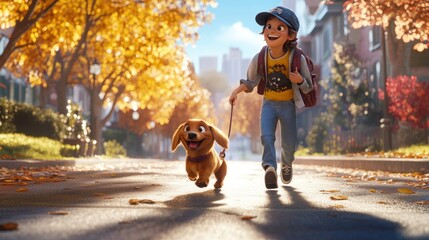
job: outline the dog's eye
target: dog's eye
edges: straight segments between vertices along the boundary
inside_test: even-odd
[[[202,133],[204,133],[206,130],[204,126],[199,126],[199,131]]]
[[[188,125],[187,124],[184,128],[185,131],[189,131],[190,130],[190,126]]]

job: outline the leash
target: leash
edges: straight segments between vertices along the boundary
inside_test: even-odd
[[[233,104],[231,104],[230,119],[229,126],[228,135],[228,139],[230,136],[232,124],[233,108]],[[223,158],[225,158],[226,155],[225,152],[226,149],[225,148],[220,152],[219,156]]]

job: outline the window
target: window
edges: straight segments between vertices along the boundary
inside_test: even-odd
[[[370,51],[373,51],[379,48],[380,48],[381,44],[382,30],[380,26],[376,26],[372,27],[369,33]]]
[[[343,15],[343,33],[345,36],[349,34],[350,30],[349,31],[348,18],[347,12],[344,12]]]

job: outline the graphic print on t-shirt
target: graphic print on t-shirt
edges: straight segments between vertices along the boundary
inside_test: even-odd
[[[275,64],[274,66],[270,66],[268,71],[269,73],[267,79],[268,80],[267,84],[267,88],[272,91],[277,92],[283,92],[292,88],[292,82],[287,77],[288,70],[286,66],[283,64]]]

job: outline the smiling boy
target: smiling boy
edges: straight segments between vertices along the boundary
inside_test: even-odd
[[[264,52],[266,76],[260,76],[258,69],[258,59],[259,53],[255,55],[248,68],[247,75],[247,79],[241,79],[240,84],[231,94],[229,100],[231,104],[235,104],[239,93],[243,92],[252,92],[255,86],[258,86],[258,90],[263,96],[263,100],[260,119],[261,135],[261,141],[263,145],[262,166],[265,171],[264,179],[266,188],[271,189],[278,187],[277,180],[277,164],[275,146],[275,134],[278,122],[280,121],[281,127],[281,178],[283,183],[287,184],[291,182],[293,173],[292,168],[292,164],[297,146],[296,113],[296,109],[304,107],[303,100],[299,90],[307,94],[313,87],[309,70],[304,56],[301,56],[301,69],[290,69],[292,60],[293,52],[297,45],[297,33],[299,29],[299,20],[293,11],[285,7],[279,6],[267,12],[262,12],[257,14],[255,19],[257,23],[263,27],[262,33],[267,46],[265,53]]]

